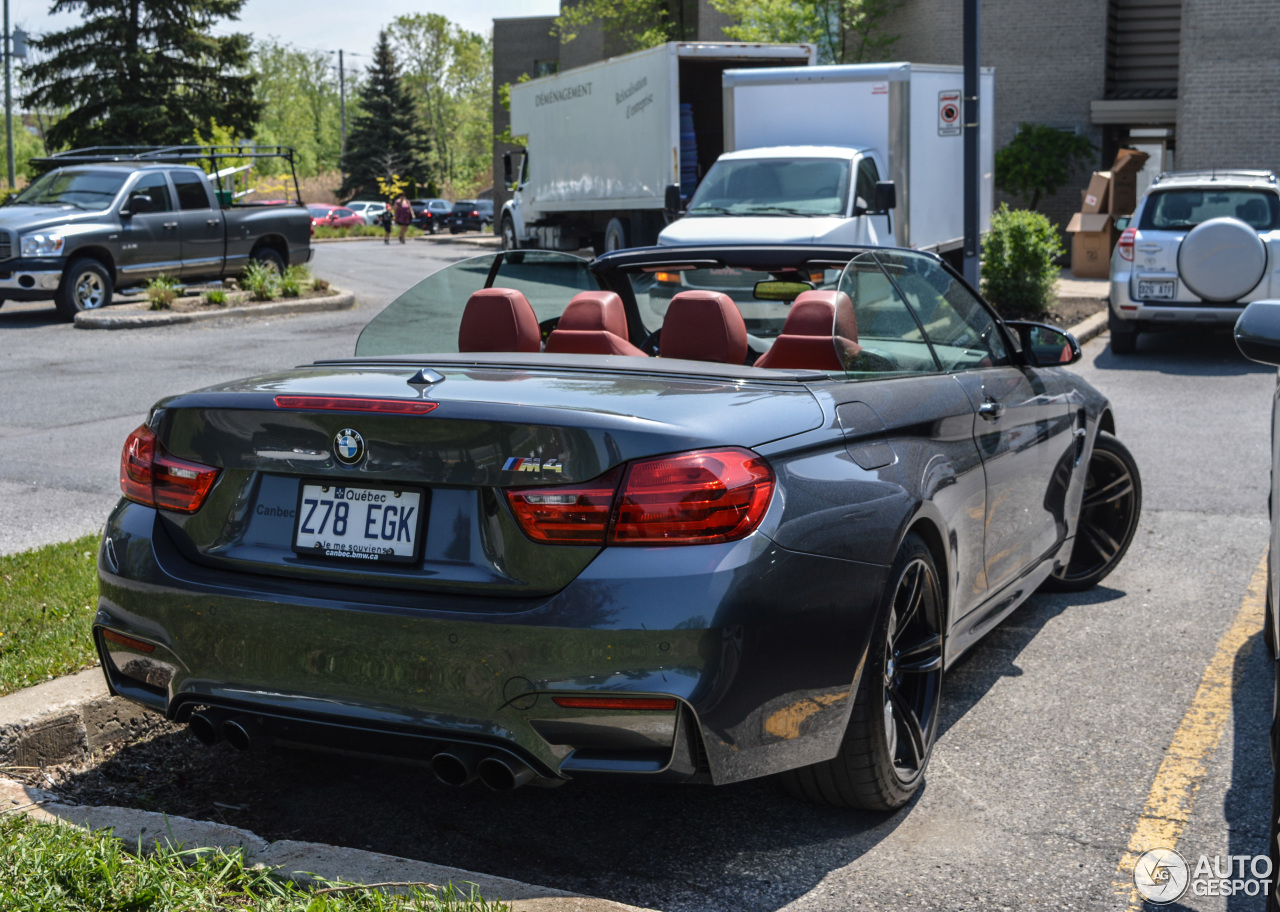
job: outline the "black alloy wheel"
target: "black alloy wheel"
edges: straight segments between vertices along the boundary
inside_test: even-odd
[[[1136,463],[1127,448],[1111,435],[1099,432],[1088,464],[1083,498],[1070,562],[1046,581],[1046,588],[1062,591],[1078,591],[1094,587],[1117,566],[1131,544],[1140,518],[1142,498],[1141,478]]]
[[[920,788],[939,727],[943,670],[943,596],[932,554],[921,538],[912,533],[907,536],[892,567],[876,638],[872,641],[850,720],[838,755],[830,760],[783,773],[783,786],[795,796],[831,806],[882,811],[896,810],[906,804]]]

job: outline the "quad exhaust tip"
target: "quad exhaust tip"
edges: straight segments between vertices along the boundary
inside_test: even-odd
[[[477,763],[483,755],[481,749],[467,745],[456,745],[433,756],[430,762],[430,768],[438,780],[443,784],[454,787],[461,787],[471,784],[477,777]]]
[[[222,736],[231,747],[244,752],[252,747],[254,739],[250,730],[250,726],[240,719],[229,719],[222,724],[221,731]]]
[[[222,736],[218,726],[213,719],[203,713],[196,713],[191,716],[188,725],[189,731],[203,744],[211,746],[219,742]]]
[[[536,778],[534,771],[524,763],[495,754],[481,760],[478,765],[478,775],[482,782],[490,789],[501,792],[514,790]]]

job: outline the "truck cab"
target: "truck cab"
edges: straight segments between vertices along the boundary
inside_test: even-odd
[[[667,246],[744,243],[893,245],[892,210],[895,204],[893,183],[880,179],[886,168],[875,150],[833,146],[784,146],[741,150],[722,154],[704,177],[682,217],[665,228],[658,236],[658,244]]]

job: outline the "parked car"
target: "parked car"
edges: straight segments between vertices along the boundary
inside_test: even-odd
[[[312,218],[312,227],[349,228],[366,224],[364,216],[348,208],[326,204],[308,204],[307,208]]]
[[[110,690],[187,725],[199,739],[244,748],[281,741],[426,759],[442,783],[506,789],[594,774],[724,784],[781,772],[793,793],[836,806],[897,809],[918,791],[937,734],[946,668],[1042,585],[1081,590],[1102,581],[1124,556],[1140,517],[1141,481],[1106,398],[1064,367],[1081,357],[1075,339],[1052,326],[1004,321],[935,256],[902,249],[798,246],[639,248],[589,261],[552,251],[500,251],[448,265],[398,297],[363,329],[353,355],[163,399],[125,444],[120,472],[124,497],[107,520],[98,560],[100,596],[93,632]],[[723,267],[756,273],[755,298],[737,304],[714,290],[650,297],[658,271],[712,272]]]
[[[489,231],[493,222],[494,209],[492,200],[461,200],[455,203],[448,220],[450,233],[455,234],[465,231]]]
[[[1274,563],[1280,552],[1280,520],[1276,506],[1280,501],[1280,381],[1272,398],[1271,421],[1272,454],[1269,502],[1270,522],[1263,642],[1272,660],[1272,669],[1275,679],[1275,693],[1280,694],[1280,661],[1275,661],[1280,654],[1278,612],[1280,604],[1280,576]],[[1258,300],[1248,304],[1235,325],[1235,340],[1241,352],[1251,360],[1280,367],[1280,300]],[[1271,725],[1269,731],[1272,768],[1272,801],[1268,843],[1271,862],[1271,885],[1268,892],[1267,909],[1274,910],[1280,906],[1276,900],[1280,886],[1280,809],[1280,706],[1273,700]]]
[[[38,301],[53,300],[60,315],[69,322],[80,312],[110,305],[116,288],[136,286],[163,274],[184,282],[237,276],[252,259],[280,268],[311,260],[307,214],[296,201],[286,205],[236,204],[220,178],[215,184],[197,163],[226,161],[214,147],[137,148],[128,151],[74,150],[32,160],[37,167],[50,169],[12,197],[0,211],[0,300]],[[291,157],[292,150],[272,146],[269,151],[243,154],[247,158]]]
[[[425,231],[434,234],[442,230],[452,210],[452,204],[446,200],[437,198],[410,200],[414,215],[414,224]]]
[[[385,208],[385,202],[374,200],[355,200],[346,203],[345,207],[361,215],[364,220],[364,224],[369,225],[375,224],[379,216]]]
[[[1280,273],[1272,262],[1280,241],[1280,191],[1275,173],[1268,171],[1205,170],[1164,173],[1146,191],[1123,231],[1110,261],[1110,346],[1115,354],[1133,353],[1140,332],[1189,325],[1227,328],[1234,323],[1251,300],[1280,297]]]

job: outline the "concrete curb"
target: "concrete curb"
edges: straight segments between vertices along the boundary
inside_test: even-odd
[[[1108,325],[1108,312],[1105,310],[1089,317],[1067,330],[1082,345],[1105,332]]]
[[[516,912],[647,912],[636,907],[460,869],[367,851],[287,840],[271,843],[247,830],[221,824],[116,807],[63,805],[49,792],[0,777],[0,813],[20,813],[42,822],[69,825],[88,831],[109,830],[128,847],[151,851],[158,845],[176,848],[240,850],[248,863],[274,869],[278,876],[311,886],[321,880],[351,883],[454,885],[466,894],[474,883],[483,899],[508,901]]]
[[[249,306],[230,307],[189,312],[151,311],[124,313],[112,313],[112,308],[78,313],[73,323],[77,329],[133,329],[221,320],[242,320],[250,318],[351,309],[357,305],[353,292],[340,292],[323,298],[271,302]]]

